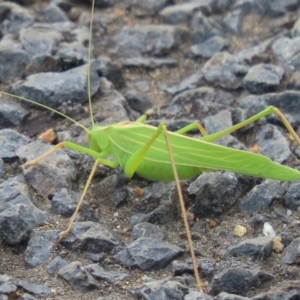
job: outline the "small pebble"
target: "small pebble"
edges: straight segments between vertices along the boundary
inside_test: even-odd
[[[284,246],[281,242],[281,237],[275,237],[273,241],[273,243],[272,248],[275,253],[280,253],[284,250]]]
[[[273,228],[270,223],[266,222],[264,223],[263,234],[266,236],[271,236],[269,237],[275,238],[276,236],[276,234]]]
[[[244,236],[247,232],[247,228],[241,225],[236,225],[234,229],[234,235],[240,237]]]

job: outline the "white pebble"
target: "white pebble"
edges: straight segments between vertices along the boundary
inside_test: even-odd
[[[289,208],[287,211],[287,215],[290,216],[292,215],[292,212]]]
[[[266,236],[270,236],[271,238],[275,238],[276,236],[276,234],[273,228],[270,223],[266,222],[264,224],[263,230],[263,234]]]

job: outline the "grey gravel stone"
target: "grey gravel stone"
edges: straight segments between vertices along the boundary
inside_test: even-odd
[[[116,246],[120,245],[120,241],[111,230],[110,230],[104,225],[97,223],[88,221],[86,222],[80,222],[74,223],[72,230],[66,238],[61,241],[62,244],[69,248],[73,250],[81,250],[90,252],[94,253],[105,252],[111,251]]]
[[[295,67],[299,67],[300,42],[300,37],[295,38],[291,39],[287,37],[281,37],[275,41],[272,46],[272,50],[276,58],[281,62],[287,65],[291,65]]]
[[[227,30],[228,31],[235,34],[239,34],[241,30],[242,26],[241,25],[244,18],[245,14],[242,10],[238,9],[235,9],[235,10],[227,12],[227,13],[224,18],[223,22]]]
[[[64,279],[73,289],[79,293],[84,293],[91,290],[100,288],[98,283],[89,272],[86,271],[81,262],[75,261],[71,263],[66,265],[59,270],[58,275]]]
[[[49,260],[53,252],[54,247],[58,240],[59,236],[59,230],[49,230],[47,231],[39,232],[35,232],[31,237],[29,241],[24,255],[26,266],[29,268],[34,268],[41,264]]]
[[[10,126],[12,125],[16,126],[20,125],[20,124],[28,114],[28,110],[25,109],[19,105],[15,103],[11,102],[12,103],[3,102],[3,98],[4,96],[5,95],[1,96],[0,111],[0,124],[3,126]]]
[[[173,24],[181,24],[189,21],[193,14],[198,11],[202,11],[204,14],[210,11],[209,2],[211,1],[193,1],[195,2],[181,3],[177,4],[168,6],[164,8],[164,9],[160,11],[160,15],[163,19],[164,23]]]
[[[285,195],[284,196],[285,205],[290,209],[296,210],[299,208],[300,204],[300,183],[298,182],[292,182],[289,187]]]
[[[15,245],[24,241],[27,241],[35,225],[35,221],[31,209],[23,204],[17,204],[5,210],[0,213],[0,235],[3,240],[7,243],[11,245]]]
[[[60,269],[66,265],[67,265],[67,261],[62,258],[63,257],[57,256],[47,265],[47,270],[48,274],[52,275],[57,274]]]
[[[185,31],[181,29],[171,25],[138,25],[140,26],[128,27],[124,27],[117,33],[113,39],[116,43],[116,47],[113,51],[122,57],[136,57],[147,54],[154,55],[163,55],[170,52],[170,50],[179,46],[182,41],[183,35]]]
[[[175,245],[173,245],[167,242],[145,237],[141,237],[130,244],[123,250],[114,255],[114,259],[115,259],[127,267],[131,267],[136,266],[143,270],[155,269],[159,269],[164,267],[169,264],[170,261],[177,256],[181,255],[184,252],[183,249]]]
[[[215,216],[219,215],[230,209],[234,205],[238,198],[241,192],[237,176],[233,173],[225,172],[226,173],[216,172],[210,173],[204,173],[199,176],[195,181],[190,184],[188,191],[190,195],[195,195],[195,203],[190,209],[195,215],[200,217]]]
[[[27,137],[21,134],[20,134],[13,130],[9,129],[3,129],[1,130],[0,131],[0,156],[5,162],[5,160],[13,158],[17,156],[16,152],[19,148],[20,147],[29,143],[31,141]]]
[[[215,53],[220,52],[221,52],[226,45],[227,45],[227,41],[223,38],[219,36],[215,36],[213,37],[208,39],[202,43],[196,44],[197,45],[192,45],[187,54],[189,58],[196,58],[200,57],[207,58],[211,58]]]
[[[230,294],[225,292],[221,292],[221,293],[217,295],[214,299],[217,300],[250,300],[250,298],[241,296],[234,294]]]
[[[286,190],[280,182],[270,180],[266,180],[253,188],[241,201],[239,205],[242,211],[248,214],[252,214],[258,212],[267,208],[272,204],[275,199],[280,199]]]
[[[0,157],[0,178],[3,178],[5,174],[5,167],[4,162]]]
[[[37,300],[39,299],[27,293],[25,293],[18,299],[21,300]]]
[[[202,43],[208,39],[214,36],[223,36],[222,28],[220,24],[214,19],[210,17],[205,16],[202,12],[197,12],[193,17],[190,23],[190,33],[192,41],[192,44],[197,44]]]
[[[11,278],[9,276],[5,275],[0,275],[0,296],[3,292],[3,294],[9,294],[16,291],[17,290],[17,286],[13,283],[11,282]]]
[[[261,293],[251,298],[251,300],[264,300],[275,299],[290,300],[297,299],[298,296],[299,298],[300,288],[300,281],[298,280],[291,281],[293,280],[289,281],[284,281],[279,283],[274,287],[268,291],[266,292]]]
[[[124,0],[124,4],[127,9],[130,9],[135,8],[137,11],[137,16],[141,17],[145,15],[154,14],[163,9],[166,5],[170,3],[170,1],[168,0]]]
[[[150,185],[143,189],[145,193],[135,207],[138,212],[132,215],[130,222],[130,226],[133,226],[139,223],[146,222],[160,224],[164,224],[168,222],[172,217],[172,209],[173,205],[178,203],[177,192],[175,186],[173,182],[168,183],[164,182],[158,182]]]
[[[68,155],[62,150],[58,150],[50,156],[46,158],[36,165],[32,167],[23,170],[24,175],[28,183],[41,195],[45,197],[52,196],[54,193],[63,188],[70,188],[72,185],[72,181],[76,179],[77,172],[74,163]],[[26,161],[29,162],[39,157],[51,149],[52,149],[52,146],[41,141],[36,141],[16,149],[16,153],[22,161]]]
[[[203,121],[203,124],[208,134],[210,134],[218,132],[232,126],[232,116],[230,111],[228,110],[224,110],[222,111],[221,111],[215,115],[206,117]]]
[[[68,21],[68,18],[64,12],[58,6],[51,4],[50,4],[43,8],[42,13],[43,21],[46,22],[54,23],[55,22],[61,22]]]
[[[129,194],[127,189],[125,186],[126,179],[123,173],[119,172],[115,172],[115,173],[105,178],[99,183],[98,182],[97,190],[98,192],[101,196],[101,200],[104,204],[105,202],[109,203],[113,203],[116,206],[123,204],[127,199]]]
[[[164,300],[181,300],[188,292],[188,288],[182,284],[177,281],[171,280],[170,281],[164,280],[156,281],[146,283],[138,288],[130,291],[133,296],[138,299],[142,299],[155,300],[159,299]]]
[[[243,81],[244,81],[245,87],[252,93],[258,93],[269,92],[273,90],[279,86],[284,74],[284,70],[282,67],[270,64],[259,64],[252,67],[248,72]]]
[[[114,282],[125,280],[129,276],[128,274],[124,272],[120,272],[116,270],[107,270],[103,269],[100,265],[96,264],[92,264],[84,267],[89,273],[97,279],[101,279],[109,282],[110,283],[116,283]]]
[[[190,119],[192,115],[192,117],[197,120],[203,120],[204,117],[208,115],[213,115],[217,113],[222,110],[226,109],[230,106],[234,105],[235,101],[231,94],[223,91],[208,87],[199,87],[199,88],[188,90],[181,93],[175,96],[172,100],[171,104],[165,106],[161,108],[161,113],[167,112],[168,115],[172,114],[178,118],[186,118]]]
[[[268,124],[262,127],[261,127],[259,131],[257,132],[255,141],[258,145],[260,149],[261,154],[267,156],[276,162],[280,163],[284,163],[288,158],[292,154],[287,139],[279,129],[272,125]]]
[[[57,43],[63,40],[63,35],[58,31],[46,26],[40,25],[42,26],[35,26],[27,28],[20,29],[20,40],[24,49],[25,49],[27,54],[31,56],[48,54],[50,56],[52,52]]]
[[[18,281],[17,285],[27,291],[34,294],[44,298],[50,297],[52,293],[50,288],[48,286],[44,285],[37,284],[33,283],[30,283],[26,281]]]
[[[169,86],[162,86],[162,90],[174,97],[176,95],[188,90],[194,89],[200,86],[200,82],[203,77],[203,75],[201,71],[199,71],[185,78],[180,82],[177,84]]]
[[[249,67],[245,63],[238,61],[236,57],[232,55],[227,52],[222,52],[220,53],[216,53],[210,60],[206,62],[202,69],[205,79],[209,82],[227,89],[236,89],[242,86],[242,80],[244,76],[248,71]]]
[[[0,21],[6,21],[6,25],[3,30],[2,34],[9,33],[18,33],[21,28],[27,27],[34,23],[35,18],[33,14],[27,9],[20,6],[14,3],[5,2],[3,3],[4,2],[0,3],[0,14],[5,19]]]
[[[146,112],[146,110],[150,108],[151,107],[151,103],[147,95],[136,90],[127,90],[124,96],[132,109],[142,114]]]
[[[267,257],[271,255],[272,251],[272,238],[268,236],[264,237],[260,237],[243,241],[236,245],[229,247],[228,250],[229,253],[234,256],[239,256],[241,255],[248,256],[254,259],[259,260],[261,261],[266,259]]]
[[[173,68],[178,66],[178,62],[174,59],[170,58],[155,58],[149,57],[151,58],[145,57],[135,57],[131,58],[127,58],[122,61],[122,65],[125,67],[130,68],[134,68],[132,67],[138,68],[153,69],[166,67]]]
[[[17,204],[22,204],[26,206],[29,210],[35,222],[34,225],[41,225],[47,220],[48,216],[43,212],[31,203],[30,199],[31,197],[28,187],[25,182],[25,178],[20,175],[9,179],[0,184],[0,213],[6,209],[14,206]]]
[[[0,59],[1,63],[0,68],[0,82],[4,82],[6,83],[13,78],[20,78],[25,75],[25,74],[31,63],[31,61],[30,57],[25,51],[21,49],[15,48],[12,49],[6,46],[0,46]]]
[[[12,93],[28,99],[30,99],[53,108],[58,108],[62,103],[71,99],[74,103],[84,103],[87,99],[86,83],[87,73],[87,66],[85,65],[60,73],[54,72],[41,73],[28,76],[25,80],[17,82],[10,86],[10,90]],[[94,95],[97,91],[99,87],[99,78],[95,68],[97,64],[92,64],[91,69],[91,94]]]
[[[287,264],[292,264],[299,263],[300,259],[300,238],[296,238],[298,239],[293,240],[285,249],[283,253],[283,262]]]
[[[59,192],[54,194],[54,195],[51,202],[51,211],[58,214],[68,217],[72,216],[77,206],[80,196],[80,194],[70,190],[64,188]]]
[[[232,293],[240,295],[245,295],[249,289],[253,287],[257,287],[261,286],[263,282],[271,280],[273,276],[267,273],[257,270],[250,271],[246,269],[242,268],[232,268],[221,272],[215,275],[212,281],[212,286],[211,284],[210,292],[214,295],[219,294],[217,293],[223,292]]]
[[[159,240],[163,240],[166,239],[166,233],[158,226],[150,223],[144,222],[145,223],[140,223],[134,226],[132,232],[132,239],[135,240],[141,237],[149,237],[154,238]]]
[[[213,300],[213,298],[209,295],[205,294],[201,292],[191,291],[193,292],[191,292],[183,298],[185,299],[183,300]]]

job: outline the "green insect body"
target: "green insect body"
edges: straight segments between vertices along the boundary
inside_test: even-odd
[[[265,178],[283,181],[291,181],[300,179],[300,172],[294,169],[281,165],[262,155],[240,150],[230,148],[211,143],[204,140],[205,138],[196,139],[172,132],[168,132],[174,156],[177,171],[179,179],[190,179],[202,173],[217,170],[231,171],[237,173],[261,178]],[[132,168],[131,164],[138,159],[134,155],[140,151],[149,140],[157,131],[157,127],[152,126],[135,122],[121,122],[107,126],[95,126],[88,134],[91,149],[100,154],[102,158],[112,155],[115,166],[119,166],[123,169],[127,177],[131,177],[135,173],[144,178],[154,181],[174,181],[174,176],[164,135],[162,131],[140,159],[140,162],[136,168]]]

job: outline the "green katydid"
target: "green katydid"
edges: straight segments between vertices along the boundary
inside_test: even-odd
[[[198,289],[202,290],[196,262],[179,180],[191,178],[208,171],[219,170],[224,170],[262,178],[267,178],[284,181],[291,181],[300,179],[300,172],[272,161],[268,158],[258,154],[224,147],[213,143],[220,138],[273,113],[277,114],[297,143],[300,145],[300,139],[281,112],[276,108],[271,106],[252,117],[236,125],[208,136],[200,124],[193,123],[175,132],[168,132],[163,122],[157,127],[144,124],[147,116],[141,116],[136,122],[124,121],[106,126],[96,126],[93,119],[90,91],[90,79],[88,78],[89,107],[91,116],[92,128],[88,129],[74,120],[57,111],[46,106],[25,98],[2,92],[1,93],[29,102],[50,110],[68,119],[85,130],[91,148],[87,148],[67,141],[58,144],[50,151],[33,161],[25,163],[24,167],[27,168],[36,164],[52,153],[63,147],[78,151],[89,155],[96,159],[77,207],[66,231],[62,234],[61,238],[65,237],[71,230],[77,214],[89,187],[98,165],[103,164],[112,168],[121,167],[124,171],[126,176],[130,178],[136,173],[144,178],[156,181],[171,181],[175,180],[178,193],[194,268]],[[200,139],[196,139],[183,135],[189,131],[198,128],[203,135]],[[90,34],[90,41],[92,34],[92,23],[91,21]],[[112,161],[106,158],[112,154]],[[91,10],[93,16],[94,3]],[[91,51],[89,48],[89,62]],[[91,71],[88,70],[88,77]]]

